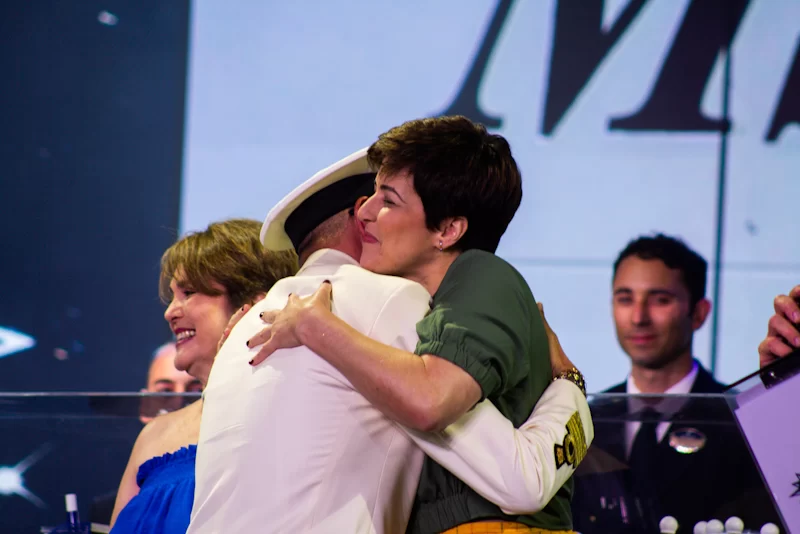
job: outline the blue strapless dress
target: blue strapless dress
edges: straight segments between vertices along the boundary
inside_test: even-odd
[[[195,471],[196,445],[190,445],[175,452],[149,459],[140,466],[137,475],[137,483],[141,490],[121,511],[111,532],[115,534],[141,533],[154,534],[182,534],[186,532],[190,521],[195,485]]]

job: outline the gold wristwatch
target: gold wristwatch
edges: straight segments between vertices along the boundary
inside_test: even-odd
[[[587,395],[586,390],[586,385],[584,377],[580,371],[577,368],[573,367],[572,368],[562,371],[555,376],[553,380],[563,379],[568,380],[574,383],[581,391],[585,396]]]

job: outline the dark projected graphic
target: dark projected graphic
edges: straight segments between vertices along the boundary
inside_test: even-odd
[[[169,336],[156,290],[160,255],[177,237],[189,23],[189,1],[92,1],[70,2],[13,0],[0,4],[0,30],[4,45],[0,58],[0,93],[3,97],[3,118],[0,122],[0,244],[0,392],[41,391],[137,391],[144,385],[150,354]],[[117,403],[102,409],[84,399],[14,399],[0,393],[0,533],[36,532],[64,521],[64,494],[76,492],[82,517],[89,520],[92,502],[111,492],[111,504],[134,439],[142,426],[137,416],[138,398],[128,410]]]
[[[138,390],[142,386],[150,354],[168,335],[156,289],[160,254],[175,240],[178,223],[189,13],[188,2],[35,2],[11,1],[0,6],[0,25],[7,51],[0,56],[0,93],[5,103],[0,126],[0,194],[5,208],[0,211],[0,241],[3,245],[0,282],[0,391]]]

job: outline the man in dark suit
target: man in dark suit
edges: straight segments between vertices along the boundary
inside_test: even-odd
[[[721,393],[725,386],[716,381],[692,355],[693,334],[704,324],[712,305],[705,297],[707,262],[679,240],[661,234],[634,239],[620,254],[614,265],[613,290],[613,310],[618,342],[631,361],[631,371],[626,381],[611,388],[606,393],[681,395],[675,397],[614,399],[592,405],[596,438],[576,479],[573,513],[576,530],[583,533],[657,533],[660,519],[669,514],[677,519],[683,531],[691,531],[696,522],[716,518],[724,521],[733,514],[743,519],[749,528],[758,528],[767,521],[777,522],[777,516],[745,443],[724,400],[699,397],[688,402],[683,395],[690,393]]]

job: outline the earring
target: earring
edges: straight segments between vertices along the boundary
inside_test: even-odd
[[[440,252],[441,251],[443,251],[443,243],[441,239],[438,244]]]

